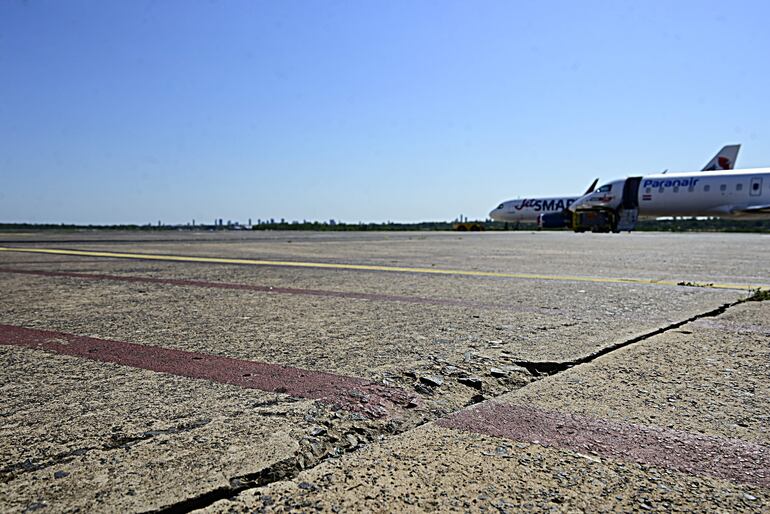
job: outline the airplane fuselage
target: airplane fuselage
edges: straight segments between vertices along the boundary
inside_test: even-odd
[[[741,219],[770,219],[770,168],[751,169],[723,172],[660,174],[617,180],[604,185],[572,203],[569,210],[600,208],[617,210],[635,204],[640,217],[684,216],[688,217],[707,216]],[[625,181],[638,181],[638,188],[635,184],[630,190]]]
[[[562,212],[570,206],[573,202],[580,197],[567,197],[529,198],[506,201],[502,203],[495,209],[490,212],[489,217],[496,221],[511,222],[536,223],[540,215],[545,214]]]

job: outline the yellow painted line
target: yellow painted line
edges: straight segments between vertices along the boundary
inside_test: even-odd
[[[481,277],[489,277],[523,279],[601,283],[678,286],[676,281],[635,278],[599,277],[516,273],[408,267],[330,263],[283,261],[186,256],[128,253],[36,248],[0,247],[1,251],[93,257],[180,262],[195,262],[204,263],[291,267],[347,270],[392,272]],[[717,289],[747,290],[770,289],[770,285],[757,286],[743,284],[691,283],[698,287]]]

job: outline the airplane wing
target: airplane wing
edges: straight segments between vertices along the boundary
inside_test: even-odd
[[[741,209],[737,209],[736,212],[748,214],[766,214],[764,213],[770,214],[770,204],[761,205],[749,206],[745,208]]]

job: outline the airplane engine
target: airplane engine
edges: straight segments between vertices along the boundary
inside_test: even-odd
[[[572,213],[566,210],[561,212],[553,213],[539,214],[537,223],[540,228],[560,228],[571,227],[572,221]]]

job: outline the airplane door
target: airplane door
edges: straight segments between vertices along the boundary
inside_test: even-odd
[[[626,179],[624,186],[622,208],[628,210],[638,209],[639,203],[638,193],[642,177],[630,177]]]
[[[762,177],[752,177],[750,183],[749,192],[750,196],[760,196],[762,191]]]

